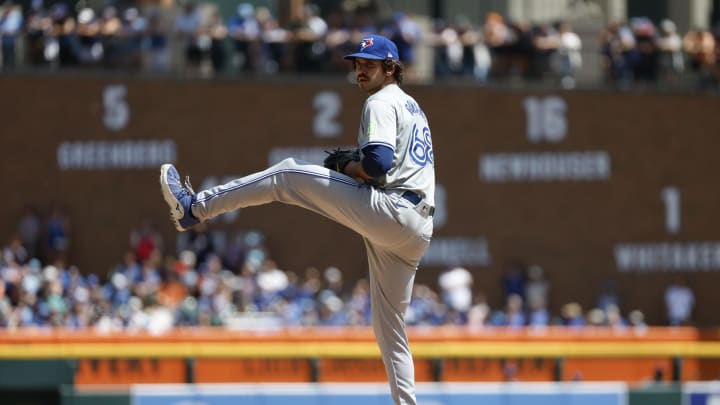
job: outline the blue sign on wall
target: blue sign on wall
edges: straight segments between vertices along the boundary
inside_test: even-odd
[[[683,405],[720,405],[720,382],[715,381],[713,382],[690,382],[683,385]]]
[[[181,385],[169,384],[165,385],[134,385],[131,390],[132,405],[235,405],[240,403],[247,405],[393,405],[386,384],[211,384]],[[627,386],[623,383],[429,383],[417,385],[418,405],[538,405],[627,405]]]

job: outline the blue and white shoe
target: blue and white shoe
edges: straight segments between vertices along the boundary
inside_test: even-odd
[[[192,188],[189,181],[189,176],[185,181],[184,186],[181,182],[180,176],[176,168],[171,164],[162,164],[160,171],[160,183],[163,196],[170,209],[170,216],[177,230],[181,232],[201,222],[192,215],[191,206],[196,197],[195,193]]]

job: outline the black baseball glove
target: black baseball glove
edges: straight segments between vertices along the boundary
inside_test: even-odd
[[[329,155],[324,159],[323,166],[327,168],[338,172],[343,173],[345,168],[350,161],[360,161],[360,153],[358,149],[342,149],[338,148],[332,151],[324,151]]]

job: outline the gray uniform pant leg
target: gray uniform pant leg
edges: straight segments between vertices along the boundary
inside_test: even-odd
[[[416,404],[414,380],[414,366],[405,329],[404,314],[410,302],[415,274],[415,268],[397,257],[391,252],[374,245],[369,240],[365,239],[368,256],[370,275],[369,279],[371,300],[372,324],[387,374],[392,396],[396,404]]]
[[[395,405],[415,405],[414,378],[414,366],[405,330],[404,315],[410,302],[415,272],[432,234],[432,219],[422,217],[404,202],[398,202],[399,197],[360,184],[349,177],[317,165],[287,159],[265,170],[198,193],[192,212],[199,219],[206,220],[235,209],[264,204],[276,201],[305,208],[334,220],[359,233],[365,240],[368,258],[373,330],[381,353]]]
[[[351,227],[364,216],[370,215],[368,204],[371,191],[363,188],[352,178],[317,165],[306,163],[290,158],[282,161],[264,170],[197,193],[197,199],[192,207],[193,214],[199,219],[204,221],[236,209],[267,204],[275,201],[298,206],[314,211]]]

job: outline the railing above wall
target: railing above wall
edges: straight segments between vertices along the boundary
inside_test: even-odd
[[[180,328],[163,334],[133,333],[101,333],[90,330],[44,329],[25,328],[0,332],[0,359],[85,358],[168,358],[187,357],[210,358],[312,358],[316,357],[357,358],[379,357],[372,331],[369,327],[349,327],[281,328],[269,330],[235,330],[202,327],[198,328]],[[720,358],[720,332],[684,327],[675,328],[651,327],[641,330],[586,327],[576,329],[564,327],[526,328],[484,327],[480,328],[443,326],[429,328],[417,327],[408,329],[414,356],[420,358],[480,357],[487,358],[554,357],[603,358],[680,356],[685,357]]]
[[[61,359],[78,361],[76,384],[152,382],[312,381],[343,381],[358,378],[364,381],[383,380],[384,374],[371,328],[285,328],[273,330],[238,331],[219,328],[178,329],[161,335],[138,333],[117,333],[105,334],[87,331],[57,329],[47,330],[5,330],[0,336],[0,366],[24,360],[41,361]],[[707,331],[690,328],[658,328],[613,330],[605,328],[580,328],[551,327],[540,329],[436,327],[432,328],[410,328],[409,335],[415,360],[418,381],[475,381],[512,380],[528,381],[585,379],[636,382],[650,380],[676,381],[714,379],[720,369],[720,343],[718,331]]]

